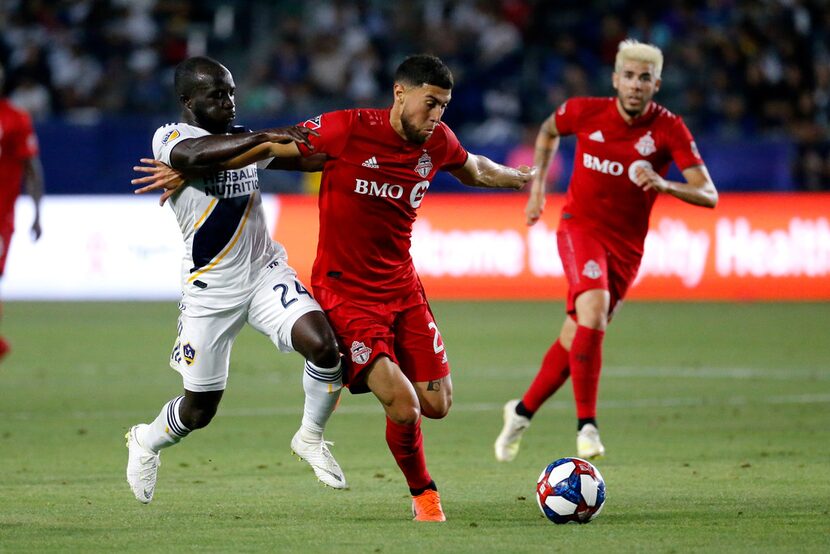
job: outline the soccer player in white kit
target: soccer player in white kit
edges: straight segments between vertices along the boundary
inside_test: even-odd
[[[133,425],[126,435],[129,452],[127,479],[136,498],[144,504],[152,500],[160,463],[159,450],[177,444],[192,431],[207,426],[217,410],[228,379],[231,346],[245,322],[267,335],[282,352],[297,351],[306,358],[303,380],[305,403],[301,426],[291,441],[292,450],[311,465],[320,481],[337,489],[348,488],[342,471],[323,439],[323,430],[336,405],[342,386],[341,359],[334,334],[321,308],[288,265],[285,249],[271,239],[265,224],[256,169],[269,165],[271,158],[239,169],[224,169],[214,161],[239,154],[261,143],[307,142],[308,130],[297,128],[274,129],[257,132],[229,133],[235,115],[234,82],[230,71],[211,58],[195,57],[180,63],[175,72],[175,89],[182,106],[182,122],[159,127],[153,138],[153,157],[189,176],[188,185],[169,198],[185,243],[178,335],[170,357],[170,365],[182,375],[185,393],[167,402],[152,423]],[[271,151],[278,152],[282,144],[275,144]]]

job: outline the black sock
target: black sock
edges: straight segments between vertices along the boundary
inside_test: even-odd
[[[427,490],[432,490],[437,491],[437,487],[434,481],[431,481],[428,485],[422,488],[415,489],[410,487],[411,496],[418,496],[423,493]]]
[[[592,424],[596,427],[598,427],[595,418],[581,418],[579,419],[578,420],[578,430],[580,430],[587,424]]]
[[[515,409],[516,414],[531,419],[535,412],[528,410],[521,400],[517,405]]]

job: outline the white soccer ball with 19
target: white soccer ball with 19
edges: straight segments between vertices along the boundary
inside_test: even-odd
[[[600,514],[606,498],[605,483],[598,469],[587,461],[579,458],[568,457],[556,460],[547,466],[541,474],[536,484],[536,498],[541,511],[551,521],[558,524],[573,522],[587,523]]]

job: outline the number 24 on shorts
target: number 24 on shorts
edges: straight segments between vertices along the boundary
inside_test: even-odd
[[[298,300],[298,296],[292,298],[288,298],[289,286],[281,282],[273,287],[274,292],[279,292],[282,305],[285,309]],[[296,291],[297,295],[304,295],[311,296],[307,289],[298,281],[294,281]]]

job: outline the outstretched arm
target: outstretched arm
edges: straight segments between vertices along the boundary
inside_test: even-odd
[[[544,210],[546,199],[546,178],[551,162],[559,147],[560,138],[555,121],[555,115],[551,114],[542,124],[536,138],[534,156],[534,163],[539,169],[534,177],[525,211],[527,225],[532,226],[539,220]]]
[[[40,158],[36,155],[26,161],[24,171],[26,192],[31,196],[34,206],[34,217],[31,229],[32,236],[36,241],[41,237],[40,210],[40,204],[44,188],[43,170]]]
[[[185,185],[187,178],[226,169],[237,169],[270,157],[299,158],[300,154],[297,144],[300,142],[312,148],[307,136],[317,132],[303,127],[289,127],[255,132],[227,135],[214,135],[184,140],[175,146],[171,154],[171,161],[173,168],[157,160],[142,158],[141,163],[145,166],[134,166],[133,170],[148,175],[131,180],[132,185],[145,185],[134,192],[140,194],[156,190],[164,190],[159,202],[162,206],[169,197]]]
[[[275,157],[273,161],[267,166],[267,169],[309,172],[317,172],[322,171],[327,158],[326,154],[320,153],[304,157]]]
[[[469,153],[466,162],[462,167],[451,172],[459,181],[466,185],[478,187],[495,188],[521,189],[532,177],[537,169],[524,166],[513,168],[496,163],[484,156]]]
[[[638,168],[636,176],[638,186],[645,190],[654,189],[660,192],[672,195],[683,201],[691,204],[714,209],[718,201],[718,193],[706,167],[702,165],[686,168],[682,173],[686,181],[685,183],[665,180],[651,168],[645,167]]]
[[[279,156],[292,157],[301,155],[295,143],[301,143],[312,149],[308,135],[316,132],[304,127],[293,126],[238,134],[211,135],[185,140],[176,145],[171,152],[170,157],[171,166],[187,175],[208,173],[223,169],[237,169],[269,157]]]

